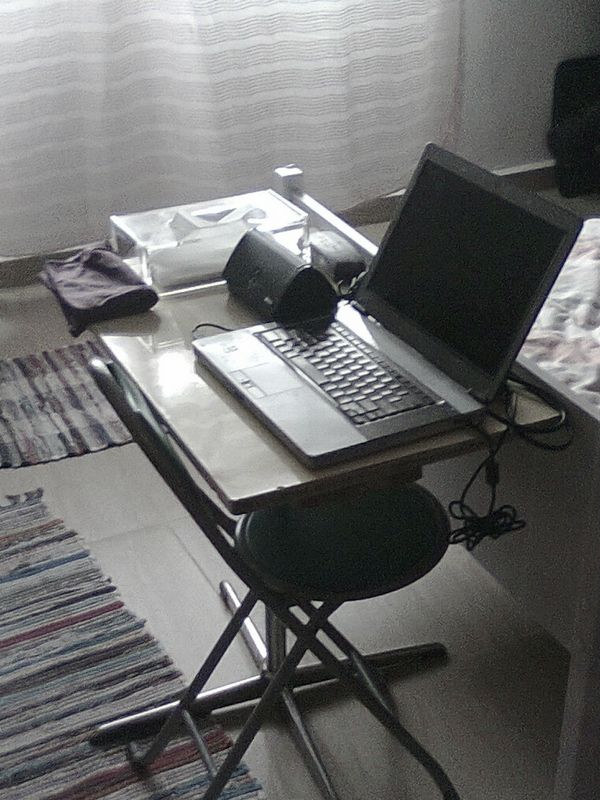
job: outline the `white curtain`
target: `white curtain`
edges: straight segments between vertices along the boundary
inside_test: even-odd
[[[0,254],[39,252],[100,239],[107,233],[109,215],[202,200],[270,186],[272,168],[294,162],[305,170],[308,191],[338,210],[404,184],[426,140],[451,143],[459,66],[459,0],[0,0]]]

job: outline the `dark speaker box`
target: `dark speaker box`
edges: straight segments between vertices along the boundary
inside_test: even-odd
[[[338,296],[327,279],[298,255],[289,250],[268,233],[255,230],[251,230],[241,239],[229,259],[223,273],[230,293],[252,310],[262,319],[279,321],[286,324],[332,317],[335,312]]]
[[[564,196],[569,197],[600,191],[600,55],[581,58],[570,59],[559,64],[555,72],[552,117],[552,125],[548,133],[548,145],[556,161],[556,180],[559,191]]]

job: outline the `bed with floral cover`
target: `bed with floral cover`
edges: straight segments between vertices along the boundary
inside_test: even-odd
[[[522,349],[521,353],[593,405],[600,411],[600,218],[585,220],[583,228]]]

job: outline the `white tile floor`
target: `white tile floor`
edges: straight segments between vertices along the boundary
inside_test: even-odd
[[[450,663],[393,679],[393,690],[403,721],[443,763],[465,800],[542,800],[550,797],[568,663],[565,652],[540,630],[519,616],[510,600],[473,559],[462,550],[454,547],[439,567],[414,587],[379,599],[346,605],[338,614],[340,626],[365,651],[439,639],[450,648]],[[120,448],[44,466],[0,471],[0,496],[42,486],[52,510],[86,538],[106,573],[116,582],[130,608],[148,620],[150,628],[186,674],[191,674],[227,618],[215,588],[225,572],[218,559],[133,444]],[[341,796],[347,800],[374,798],[381,800],[432,800],[436,795],[424,773],[366,713],[337,690],[331,689],[303,699],[309,724],[329,766]],[[38,286],[0,291],[0,351],[5,357],[71,342],[57,308],[45,290]],[[316,800],[319,796],[283,727],[276,720],[267,725],[246,758],[272,800]],[[218,683],[253,674],[253,663],[239,644],[225,662]],[[222,717],[226,727],[234,733],[240,717]]]

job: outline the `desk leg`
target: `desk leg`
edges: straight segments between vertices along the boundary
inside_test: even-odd
[[[249,617],[243,622],[240,632],[248,649],[255,663],[261,674],[265,673],[269,668],[269,660],[267,646],[261,637],[259,632],[251,619]],[[230,584],[223,580],[219,585],[220,595],[229,612],[233,615],[240,605],[240,600]]]
[[[275,672],[286,656],[286,628],[266,607],[265,612],[266,622],[265,626],[267,643],[263,641],[251,618],[246,619],[240,631],[256,665],[263,677],[267,677]],[[324,797],[328,800],[339,800],[319,753],[298,709],[293,692],[288,687],[283,691],[281,708],[287,719],[296,744],[303,757],[312,777]],[[240,600],[229,583],[223,580],[219,586],[221,597],[232,615],[240,605]]]
[[[205,690],[198,695],[191,709],[192,716],[200,718],[208,716],[213,711],[252,702],[260,698],[269,684],[269,668],[273,668],[285,651],[285,644],[282,637],[286,629],[277,619],[277,626],[270,623],[267,616],[267,626],[270,631],[268,639],[273,650],[270,654],[267,646],[250,620],[244,623],[242,634],[260,671],[256,676],[210,690]],[[177,700],[144,711],[131,714],[100,725],[89,740],[94,745],[104,746],[151,735],[157,732],[166,718],[177,706]],[[448,653],[441,643],[431,643],[385,651],[364,656],[365,660],[382,670],[416,665],[425,660],[445,657]],[[337,680],[324,666],[319,663],[298,667],[290,684],[294,688],[310,687]],[[229,586],[226,591],[221,590],[230,610],[234,611],[240,600]],[[295,716],[297,709],[291,709],[284,698],[284,707],[288,717]],[[310,754],[312,743],[309,738],[307,745]],[[335,794],[330,793],[327,797],[336,798]]]
[[[326,800],[339,800],[318,750],[305,724],[291,689],[286,688],[282,695],[281,708],[286,717],[295,742],[313,779]],[[286,627],[269,609],[265,607],[266,657],[267,674],[271,675],[275,673],[286,656]],[[233,613],[241,603],[228,583],[222,581],[221,586],[222,596],[225,591],[228,595],[228,607]]]
[[[447,649],[442,643],[435,642],[418,645],[407,646],[365,655],[364,660],[381,670],[390,670],[394,668],[418,666],[423,660],[447,658]],[[274,634],[273,629],[275,624],[284,630],[284,626],[278,620],[267,613],[266,619],[267,635],[270,641],[271,651],[261,637],[253,622],[248,619],[242,624],[241,632],[258,668],[262,670],[264,665],[268,668],[276,667],[280,661],[275,655],[274,636],[281,637],[281,633]],[[307,687],[311,685],[336,680],[327,668],[318,663],[307,667],[298,667],[293,683],[293,687]],[[221,595],[229,611],[233,614],[240,604],[239,598],[229,583],[223,581],[220,585]],[[283,645],[283,655],[285,655],[285,645]],[[268,661],[274,657],[276,661]]]
[[[241,634],[262,676],[267,677],[276,672],[286,655],[286,627],[269,609],[265,608],[265,643],[251,619],[247,618],[241,627]],[[282,706],[290,726],[290,730],[310,772],[323,797],[327,800],[339,800],[318,750],[305,724],[291,689],[287,688],[283,691]],[[367,661],[385,666],[387,661],[389,666],[394,666],[403,661],[435,655],[447,655],[444,646],[438,643],[380,653],[365,657]],[[240,606],[240,600],[229,583],[223,580],[219,585],[221,597],[232,615]],[[313,683],[317,684],[332,679],[325,668],[317,666],[313,670]],[[303,668],[297,668],[296,674],[300,673]]]

